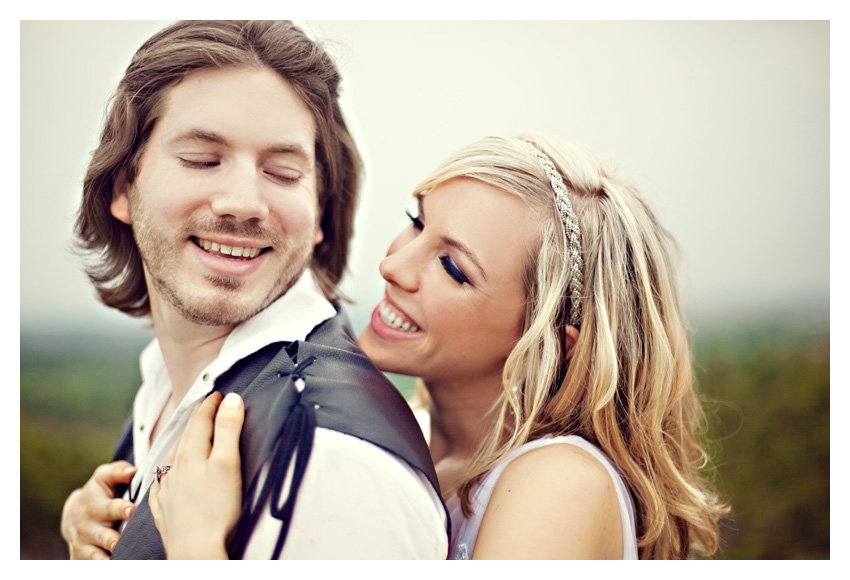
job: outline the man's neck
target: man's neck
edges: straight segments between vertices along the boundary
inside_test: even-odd
[[[154,328],[171,382],[173,400],[176,406],[180,403],[205,367],[217,357],[233,326],[212,326],[200,325],[186,320],[178,314],[166,309],[166,312],[153,312]]]

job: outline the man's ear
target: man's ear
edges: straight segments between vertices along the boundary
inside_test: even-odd
[[[565,341],[566,359],[569,360],[572,358],[579,335],[579,330],[572,326],[565,326]]]
[[[131,223],[129,207],[129,193],[130,185],[127,183],[125,171],[122,169],[115,178],[113,184],[113,189],[112,200],[110,206],[111,213],[115,218],[124,223],[130,225]]]

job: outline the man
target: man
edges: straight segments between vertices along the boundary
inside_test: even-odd
[[[359,158],[337,103],[339,73],[325,52],[289,22],[190,22],[173,24],[147,41],[138,51],[122,79],[84,183],[84,199],[75,230],[81,247],[98,257],[87,269],[103,303],[132,315],[151,317],[157,338],[140,355],[143,380],[113,464],[100,467],[85,486],[70,496],[63,511],[62,531],[73,558],[165,558],[166,554],[146,501],[156,471],[186,428],[192,410],[213,391],[240,394],[246,407],[241,441],[243,513],[226,546],[231,558],[445,558],[447,550],[446,516],[426,447],[410,411],[396,391],[358,350],[333,304],[346,261],[358,183]],[[120,534],[111,527],[121,519]]]

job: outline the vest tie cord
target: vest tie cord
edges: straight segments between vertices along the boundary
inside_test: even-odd
[[[230,547],[228,551],[232,559],[243,559],[250,538],[270,499],[270,514],[282,522],[281,530],[271,559],[278,559],[286,539],[294,510],[298,492],[306,470],[313,444],[316,425],[315,411],[312,406],[301,401],[301,392],[298,392],[296,402],[292,407],[277,439],[270,459],[268,472],[258,496],[256,492],[260,478],[260,472],[255,476],[245,500],[241,515],[234,529],[243,531],[228,541]],[[290,377],[290,386],[303,378],[301,374],[305,368],[315,361],[315,357],[310,357],[297,366]],[[284,482],[291,467],[292,478],[286,498],[282,504]]]
[[[297,445],[282,444],[273,460],[272,469],[276,472],[273,478],[275,485],[272,497],[271,512],[272,516],[282,521],[282,526],[272,559],[279,559],[280,554],[288,532],[294,509],[296,497],[305,473],[313,443],[316,424],[315,414],[313,408],[300,403],[295,408],[284,429],[283,441],[295,441]],[[295,455],[294,470],[290,489],[285,503],[279,508],[286,473],[292,460],[293,451]]]
[[[300,402],[315,414],[316,427],[356,437],[396,456],[427,479],[438,498],[439,487],[430,454],[409,405],[398,391],[358,348],[349,323],[343,312],[315,328],[305,341],[272,343],[240,361],[216,379],[215,389],[225,394],[233,391],[241,395],[246,405],[245,421],[240,439],[244,508],[238,525],[229,532],[227,542],[228,553],[232,558],[245,553],[253,532],[255,541],[263,535],[270,555],[279,520],[272,519],[268,528],[253,531],[250,514],[263,482],[257,475],[268,471],[282,441],[282,429],[290,415]],[[144,496],[124,529],[112,555],[112,559],[166,559],[166,553]],[[134,464],[132,416],[122,430],[114,460],[124,459]],[[302,367],[293,381],[296,368],[314,356],[318,358],[306,370]],[[447,512],[442,506],[448,535],[450,522]],[[267,502],[261,507],[270,511],[271,495],[269,491]],[[300,398],[298,386],[306,386]]]

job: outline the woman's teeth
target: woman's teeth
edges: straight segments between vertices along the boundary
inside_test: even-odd
[[[204,239],[196,238],[196,244],[200,247],[207,251],[219,252],[233,257],[254,258],[261,252],[261,248],[230,246],[209,241]]]
[[[393,328],[401,330],[405,332],[413,333],[419,331],[418,327],[412,324],[401,315],[397,313],[384,301],[379,305],[379,313],[382,321],[387,325]]]

